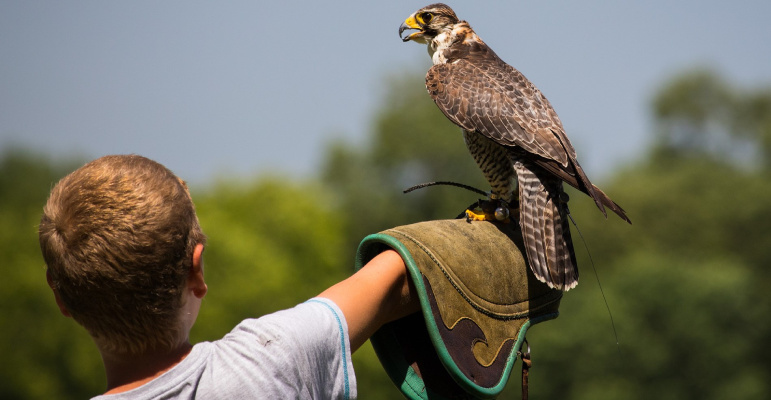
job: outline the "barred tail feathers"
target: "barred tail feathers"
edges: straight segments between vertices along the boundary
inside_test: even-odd
[[[561,201],[562,187],[561,181],[552,177],[538,176],[537,171],[538,167],[515,160],[515,167],[519,189],[520,224],[527,256],[531,270],[538,279],[553,288],[566,291],[576,286],[578,282],[578,270],[569,227],[567,203]]]

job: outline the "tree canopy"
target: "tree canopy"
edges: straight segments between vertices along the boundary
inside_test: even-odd
[[[582,278],[577,288],[564,295],[559,318],[532,327],[527,336],[534,356],[529,385],[533,398],[608,399],[761,399],[771,397],[771,303],[765,297],[771,278],[767,265],[771,264],[771,108],[771,87],[744,88],[707,69],[681,73],[662,85],[652,100],[651,113],[654,123],[650,149],[622,166],[599,186],[627,210],[634,224],[630,226],[615,218],[604,219],[587,197],[571,191],[571,211],[581,231],[573,234]],[[220,180],[192,189],[199,217],[209,240],[205,254],[205,273],[210,289],[193,332],[193,341],[216,340],[243,318],[259,316],[301,302],[351,273],[355,248],[363,236],[400,224],[439,218],[453,218],[479,196],[454,187],[432,187],[403,195],[402,190],[419,182],[449,180],[487,189],[479,171],[466,151],[459,129],[447,121],[424,92],[419,75],[391,79],[367,142],[359,145],[330,142],[318,176],[300,180],[266,175],[250,180]],[[53,183],[81,162],[59,162],[13,148],[0,156],[0,250],[4,279],[0,280],[1,347],[6,360],[0,367],[0,398],[85,398],[102,392],[105,382],[98,353],[83,329],[59,314],[45,280],[45,268],[39,251],[36,230],[41,208]],[[353,356],[361,398],[387,399],[399,396],[367,345]],[[517,398],[520,388],[514,376],[502,397]]]

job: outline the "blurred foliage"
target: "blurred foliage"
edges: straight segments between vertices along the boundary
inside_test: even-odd
[[[362,237],[397,225],[437,218],[454,218],[479,197],[474,193],[451,186],[434,186],[404,194],[403,190],[418,184],[436,181],[455,181],[488,191],[481,172],[466,149],[460,129],[449,121],[438,109],[425,91],[422,76],[412,76],[406,79],[391,78],[387,84],[389,90],[373,122],[372,135],[364,146],[349,145],[342,142],[332,143],[327,151],[321,172],[322,181],[335,197],[335,204],[346,211],[347,253],[352,254]]]
[[[662,86],[652,102],[656,141],[640,158],[622,166],[599,186],[627,210],[635,225],[629,226],[612,215],[605,220],[585,195],[572,191],[571,208],[592,258],[574,231],[582,283],[563,298],[560,318],[532,327],[528,336],[533,355],[530,388],[532,398],[608,399],[763,399],[771,397],[771,304],[765,296],[771,280],[771,167],[771,88],[741,88],[713,72],[701,70],[680,74]],[[318,179],[299,181],[273,175],[238,181],[223,179],[193,190],[199,216],[209,241],[205,254],[205,272],[210,290],[192,333],[193,341],[216,340],[241,320],[291,306],[314,295],[351,273],[355,248],[363,236],[396,225],[437,218],[453,218],[478,196],[454,187],[431,187],[403,195],[404,188],[427,181],[451,180],[486,189],[481,174],[466,150],[459,129],[446,120],[423,91],[421,76],[389,80],[389,91],[374,119],[370,141],[360,145],[339,142],[330,144]],[[56,162],[14,149],[0,157],[0,254],[3,258],[0,300],[4,362],[0,366],[0,399],[85,398],[103,390],[105,383],[99,355],[84,330],[58,313],[46,282],[35,230],[50,186],[81,162]],[[389,399],[401,397],[380,366],[369,345],[353,355],[361,399]],[[516,371],[501,398],[519,398],[519,378]]]
[[[659,152],[673,152],[677,155],[693,154],[704,155],[709,154],[719,159],[731,159],[766,169],[771,168],[771,87],[746,88],[731,84],[714,71],[703,69],[674,77],[671,81],[666,83],[653,100],[652,107],[658,135],[658,143],[654,149]]]
[[[232,182],[220,182],[194,196],[201,224],[208,237],[205,253],[205,275],[210,288],[199,316],[206,324],[197,324],[193,332],[193,341],[218,339],[243,319],[294,306],[348,276],[353,258],[347,263],[341,251],[342,233],[340,218],[324,202],[322,189],[315,184],[292,183],[278,177],[264,177],[251,184]]]
[[[0,281],[0,325],[2,329],[0,344],[5,361],[0,364],[0,399],[55,398],[61,393],[72,393],[81,398],[104,389],[105,383],[100,357],[95,346],[81,328],[62,316],[46,283],[44,262],[40,253],[37,230],[42,207],[53,184],[68,171],[77,167],[81,163],[63,162],[56,165],[43,158],[19,149],[9,149],[0,158],[0,256],[3,260],[0,267],[3,277]]]

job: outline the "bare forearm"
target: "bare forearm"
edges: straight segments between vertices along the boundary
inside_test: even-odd
[[[386,323],[405,316],[418,310],[418,302],[416,297],[404,263],[399,254],[392,250],[387,250],[374,258],[362,268],[352,276],[322,292],[319,296],[327,298],[333,301],[341,308],[348,324],[351,348],[355,351],[381,326]]]

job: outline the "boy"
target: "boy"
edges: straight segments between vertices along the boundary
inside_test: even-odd
[[[220,340],[192,345],[188,337],[208,288],[204,279],[202,255],[206,239],[198,223],[192,200],[184,182],[159,163],[134,154],[100,157],[65,177],[52,190],[39,226],[40,245],[47,267],[46,276],[62,314],[73,318],[89,332],[101,353],[108,383],[107,392],[97,399],[218,398],[356,398],[356,385],[350,357],[381,325],[419,310],[401,257],[391,249],[380,254],[355,274],[296,307],[256,319],[246,319]]]

